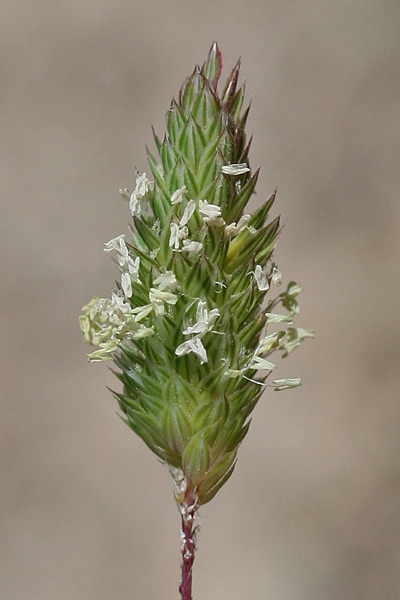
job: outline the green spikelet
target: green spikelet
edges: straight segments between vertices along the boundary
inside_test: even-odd
[[[166,133],[162,141],[154,134],[159,159],[148,151],[148,161],[152,177],[137,173],[135,190],[120,191],[128,201],[133,223],[130,241],[122,235],[106,244],[105,250],[115,255],[122,279],[110,299],[94,298],[83,310],[80,322],[86,340],[99,348],[88,356],[91,361],[113,359],[124,391],[115,394],[126,423],[170,469],[174,479],[176,501],[180,503],[190,498],[200,505],[210,501],[233,472],[239,446],[248,431],[251,413],[265,388],[267,379],[276,365],[270,362],[271,353],[278,350],[286,357],[304,338],[312,336],[311,331],[289,327],[298,309],[296,298],[301,288],[291,281],[284,292],[270,299],[271,288],[280,284],[281,276],[272,258],[280,230],[279,218],[267,222],[275,197],[275,192],[252,216],[244,212],[257,183],[258,170],[252,174],[249,164],[245,127],[249,109],[243,110],[244,86],[238,87],[239,62],[234,67],[222,92],[217,89],[221,71],[221,55],[215,43],[204,65],[196,68],[183,85],[177,100],[173,100],[166,116]],[[298,379],[274,380],[271,386],[278,390],[301,385]],[[280,303],[284,314],[274,313]]]

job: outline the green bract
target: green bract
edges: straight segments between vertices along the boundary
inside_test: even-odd
[[[147,152],[152,177],[137,172],[135,190],[121,190],[122,196],[128,200],[134,231],[128,241],[123,234],[105,244],[105,251],[113,253],[120,271],[121,281],[109,299],[94,298],[83,310],[80,322],[86,341],[98,347],[89,357],[92,362],[112,358],[124,390],[115,394],[125,421],[163,462],[168,464],[174,479],[176,500],[181,503],[190,498],[200,505],[208,502],[228,479],[234,468],[238,447],[249,429],[249,417],[264,389],[266,380],[275,366],[268,358],[273,352],[282,351],[285,357],[305,338],[312,336],[312,331],[289,327],[298,311],[297,296],[302,288],[292,281],[282,294],[268,299],[272,288],[280,284],[281,275],[272,259],[279,232],[279,217],[268,223],[268,216],[275,199],[275,193],[251,215],[244,212],[256,184],[259,171],[250,171],[245,129],[249,108],[243,110],[244,86],[238,87],[239,61],[220,94],[217,90],[221,69],[221,55],[215,43],[201,69],[197,67],[183,85],[177,100],[173,100],[166,117],[167,132],[162,140],[154,136],[159,158]],[[280,379],[271,383],[276,390],[300,386],[300,379]],[[274,312],[280,304],[285,314]]]

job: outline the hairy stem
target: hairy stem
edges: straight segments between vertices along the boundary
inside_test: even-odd
[[[192,600],[192,572],[195,555],[198,524],[197,517],[197,510],[198,506],[196,500],[192,498],[187,498],[179,505],[179,509],[181,516],[182,523],[181,536],[181,552],[182,556],[181,577],[179,588],[182,600]]]

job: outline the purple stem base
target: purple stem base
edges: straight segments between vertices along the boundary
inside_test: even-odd
[[[197,505],[195,501],[191,502],[185,501],[179,507],[182,520],[181,541],[181,553],[182,557],[181,574],[181,578],[179,588],[182,600],[192,600],[192,572],[195,555],[196,547],[197,528],[196,519]]]

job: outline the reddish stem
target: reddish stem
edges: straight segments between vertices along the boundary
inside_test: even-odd
[[[196,518],[197,504],[195,500],[190,503],[187,498],[183,503],[179,505],[182,520],[181,541],[182,567],[179,589],[182,600],[192,600],[192,571],[196,548],[197,527]]]

